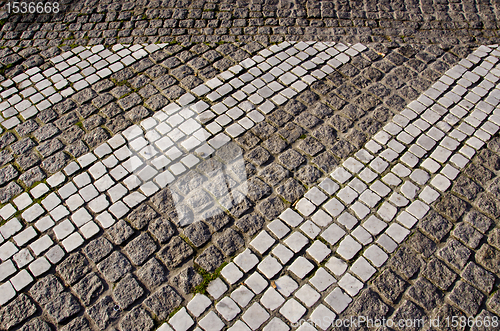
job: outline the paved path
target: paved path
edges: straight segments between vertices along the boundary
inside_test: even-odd
[[[32,46],[45,48],[63,43],[79,45],[156,42],[193,42],[244,41],[279,42],[285,40],[306,40],[381,42],[386,40],[415,43],[468,43],[485,44],[498,42],[498,25],[499,5],[494,1],[384,1],[361,0],[347,1],[261,0],[243,1],[114,1],[64,1],[60,2],[60,12],[56,14],[13,15],[8,17],[6,11],[0,19],[8,18],[1,35],[5,46]]]
[[[495,3],[439,3],[299,2],[175,2],[106,4],[95,2],[72,2],[57,15],[2,15],[0,71],[0,218],[0,328],[28,330],[210,330],[369,329],[370,325],[354,323],[352,318],[386,319],[415,325],[389,325],[378,330],[456,330],[467,317],[470,330],[495,330],[500,312],[498,291],[500,235],[496,221],[500,215],[497,174],[500,169],[498,130],[499,79]]]

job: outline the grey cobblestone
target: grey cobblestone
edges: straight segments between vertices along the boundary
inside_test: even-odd
[[[266,113],[264,121],[235,141],[245,149],[245,157],[256,166],[247,166],[247,176],[263,181],[255,195],[249,197],[252,202],[229,211],[233,217],[223,213],[208,219],[205,226],[179,229],[171,212],[172,202],[164,191],[135,209],[132,214],[111,217],[106,223],[100,218],[96,223],[103,226],[108,241],[100,238],[82,246],[83,255],[72,255],[56,268],[56,274],[67,285],[73,285],[73,292],[85,307],[92,326],[104,327],[108,324],[123,329],[153,328],[152,317],[163,321],[183,301],[176,291],[187,297],[200,276],[188,266],[190,260],[210,272],[242,250],[265,224],[273,221],[305,193],[303,186],[311,187],[323,173],[327,174],[351,152],[357,151],[392,115],[416,97],[447,70],[448,65],[460,60],[453,55],[466,56],[468,51],[463,48],[418,45],[403,47],[391,43],[370,46],[380,54],[366,52],[339,70],[309,87],[294,100]],[[361,290],[362,304],[356,299],[350,312],[411,317],[422,316],[439,303],[439,313],[446,314],[485,309],[495,312],[495,300],[486,298],[491,292],[491,273],[498,274],[498,239],[489,231],[498,210],[494,196],[482,194],[482,190],[494,191],[484,183],[492,180],[497,170],[494,154],[479,151],[477,159],[485,168],[469,166],[460,176],[460,186],[454,183],[452,192],[431,208],[439,212],[419,221],[417,233],[409,237],[407,247],[398,250],[373,285],[382,298],[392,302],[390,313],[374,292]],[[15,161],[25,172],[40,162],[41,170],[47,177],[65,166],[69,159],[80,156],[93,149],[106,139],[124,129],[132,122],[138,122],[148,114],[145,108],[135,107],[136,99],[155,109],[160,103],[156,89],[169,98],[182,95],[184,88],[191,89],[200,83],[194,74],[203,79],[214,77],[219,68],[230,68],[234,63],[229,58],[239,61],[263,47],[256,43],[240,44],[226,43],[219,46],[210,43],[221,40],[232,41],[234,29],[215,38],[204,33],[199,40],[208,43],[191,45],[180,28],[160,27],[162,21],[140,19],[141,11],[133,22],[123,22],[121,26],[101,22],[85,25],[86,30],[108,25],[108,29],[121,29],[119,38],[130,43],[154,42],[154,33],[162,34],[158,41],[175,29],[179,43],[133,66],[134,73],[124,74],[117,79],[123,82],[121,93],[110,79],[78,94],[73,98],[84,106],[69,105],[56,111],[69,115],[74,107],[77,117],[56,121],[58,114],[42,113],[36,120],[37,128],[29,123],[15,129],[20,136],[39,137],[46,145],[32,145],[35,154],[40,150],[46,159],[31,164],[16,154]],[[283,31],[286,39],[292,31],[302,30],[308,33],[334,29],[338,32],[361,30],[348,27],[336,16],[350,19],[352,13],[344,13],[339,3],[329,13],[325,4],[318,7],[293,3],[292,10],[278,11],[278,15],[292,16],[286,24],[298,24]],[[87,21],[112,20],[114,10],[122,10],[122,17],[128,20],[127,11],[142,4],[114,4],[97,8],[93,15],[63,16],[63,24],[41,23],[42,31],[38,31],[33,41],[28,39],[18,42],[47,47],[41,36],[72,36],[64,32],[44,33],[49,29],[62,29],[65,24],[86,24]],[[239,4],[216,4],[216,11],[177,10],[167,25],[182,17],[214,17],[228,9],[234,24],[240,25],[265,21],[258,18],[247,18],[246,9],[235,9]],[[241,320],[255,328],[272,329],[257,303],[250,303]],[[290,264],[285,253],[269,249],[279,259],[260,264],[256,269],[272,277],[279,271],[288,269]],[[328,313],[330,308],[340,314],[347,299],[328,300],[323,307],[315,303],[308,305],[299,298],[307,307],[307,312]],[[22,22],[4,24],[1,44],[11,47],[17,45],[12,38]],[[77,37],[75,44],[104,42],[104,34],[97,30],[88,32],[89,40]],[[439,30],[424,21],[415,33],[424,40],[427,33],[439,35]],[[265,4],[252,4],[248,15],[269,14],[275,10]],[[75,317],[63,329],[87,329],[89,324],[85,318]],[[117,284],[115,300],[102,290],[114,282],[132,290],[119,293],[122,287]],[[337,21],[342,22],[341,27],[331,28],[298,26],[307,22],[320,22],[329,26]],[[305,224],[299,228],[312,238],[317,236],[315,228],[325,228],[318,219],[311,219],[318,224],[307,231]],[[335,252],[342,238],[334,240],[323,233],[320,238],[326,239],[331,245],[322,244]],[[340,285],[335,291],[336,299],[347,285],[341,274],[334,273]],[[60,151],[52,142],[68,143],[69,138],[73,147],[66,149],[72,156]],[[466,286],[472,287],[462,305],[455,302]],[[113,267],[122,262],[123,270],[135,272],[137,278],[126,276]],[[61,134],[39,130],[52,121]],[[131,92],[134,87],[133,97],[126,96],[128,103],[114,100],[119,94]],[[213,314],[196,316],[195,321],[217,320]],[[130,305],[128,311],[117,314],[114,309],[115,302],[121,306]],[[483,41],[477,32],[473,38],[460,37],[462,42]],[[286,22],[282,19],[266,18],[266,26]],[[166,74],[167,85],[160,88],[158,75]],[[28,174],[16,181],[23,187],[29,183]],[[339,219],[339,224],[350,231],[356,227]],[[281,37],[266,33],[266,40],[280,41]],[[383,185],[369,187],[374,191],[383,195]],[[448,304],[442,305],[441,291],[449,296]],[[123,113],[118,104],[128,109],[125,120],[117,113]],[[404,238],[395,232],[387,230],[398,242]],[[172,318],[171,326],[180,326],[183,320]],[[361,270],[349,268],[350,272],[365,278]],[[406,225],[414,221],[401,219],[396,216],[394,220]],[[385,228],[378,231],[373,226],[368,230],[374,237]],[[250,321],[251,313],[262,316],[262,320]],[[383,21],[367,12],[376,25]],[[486,212],[490,217],[474,213],[476,208]],[[378,240],[389,253],[394,249]],[[139,291],[143,288],[145,300],[141,303]],[[311,250],[311,256],[318,261],[322,258]],[[391,9],[386,14],[388,19],[397,12]],[[251,41],[249,35],[240,35],[241,40]],[[139,238],[147,238],[147,245],[143,247]],[[144,16],[156,15],[156,10],[150,10]],[[19,169],[16,164],[11,176],[16,176]],[[390,108],[371,108],[382,103]],[[38,57],[24,63],[30,67]],[[4,72],[13,77],[15,68]],[[366,241],[357,231],[356,240]],[[349,118],[348,122],[339,123],[338,118]],[[104,8],[109,11],[108,16],[100,15]],[[115,35],[113,31],[105,31],[106,37]],[[341,37],[327,35],[330,41]],[[173,287],[160,287],[168,281]],[[443,282],[437,275],[443,275],[448,282]],[[392,221],[392,216],[388,214],[382,217]],[[410,22],[405,15],[401,24]],[[209,63],[197,56],[202,53]],[[133,37],[126,37],[128,27]],[[174,316],[185,316],[183,310]],[[147,32],[151,37],[138,37]],[[392,40],[401,41],[394,33]],[[417,41],[410,33],[409,41]],[[369,40],[380,41],[376,35]],[[365,257],[372,261],[367,250]],[[359,217],[360,209],[353,209]],[[321,15],[334,16],[331,20]],[[195,21],[197,27],[204,21]],[[132,297],[123,299],[123,293]],[[292,319],[297,316],[286,313]],[[352,9],[359,5],[351,3]],[[148,86],[149,79],[155,80]],[[91,103],[96,107],[87,107]]]

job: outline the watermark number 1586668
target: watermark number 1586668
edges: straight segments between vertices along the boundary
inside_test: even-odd
[[[8,13],[19,14],[41,14],[58,13],[60,9],[58,2],[37,2],[39,3],[31,2],[27,2],[21,1],[23,2],[7,2],[6,7]]]

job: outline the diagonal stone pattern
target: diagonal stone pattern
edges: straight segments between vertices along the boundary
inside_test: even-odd
[[[33,201],[26,192],[13,200],[24,220],[29,224],[41,218],[35,225],[36,229],[42,233],[53,228],[54,235],[68,253],[83,245],[84,239],[88,239],[99,233],[99,227],[91,220],[96,219],[103,228],[108,228],[125,215],[146,198],[165,186],[173,181],[175,176],[196,165],[200,161],[190,153],[168,169],[156,176],[158,172],[145,162],[158,152],[141,136],[141,128],[132,126],[106,143],[98,147],[93,154],[86,154],[78,158],[78,163],[74,162],[65,167],[64,173],[58,173],[48,179],[48,183],[51,187],[62,186],[57,193],[50,193],[43,198],[40,204],[35,203],[24,211]],[[164,134],[171,130],[167,138],[169,143],[181,139],[183,135],[194,134],[190,137],[177,145],[187,153],[201,142],[196,139],[201,136],[210,143],[196,150],[196,154],[206,157],[215,152],[212,147],[219,148],[230,140],[223,132],[208,140],[210,134],[191,118],[195,113],[189,109],[181,110],[180,106],[188,106],[195,99],[190,93],[180,97],[177,104],[169,104],[153,118],[142,120],[141,125],[144,130],[151,129],[151,121],[164,120],[159,124],[167,127],[156,130],[156,134]],[[53,243],[48,235],[36,240],[36,232],[33,227],[28,227],[14,237],[20,252],[9,242],[1,246],[2,259],[11,274],[16,268],[9,258],[13,257],[18,269],[28,265],[32,275],[36,277],[47,271],[51,264],[59,262],[65,253],[57,246],[51,247]],[[340,44],[334,48],[320,43],[313,45],[323,51],[324,58],[317,56],[312,60],[319,63],[329,60],[328,65],[322,66],[322,71],[316,70],[311,73],[315,76],[305,75],[305,68],[288,66],[292,72],[298,72],[303,78],[304,82],[298,81],[292,87],[301,91],[310,83],[322,77],[344,62],[350,58],[341,51],[354,55],[365,46],[357,45],[353,49]],[[31,283],[32,278],[24,269],[11,278],[11,282],[2,285],[7,294],[4,303],[15,290],[19,291]],[[232,116],[234,120],[240,117],[243,109],[247,111],[264,101],[261,93],[268,97],[284,88],[281,84],[274,82],[281,87],[274,90],[261,88],[257,93],[250,95],[246,106],[244,102],[240,108],[236,108],[241,114]],[[5,240],[19,231],[22,227],[17,218],[9,219],[17,210],[11,205],[7,205],[2,210],[4,219],[8,220],[4,227]],[[290,49],[289,53],[298,57],[284,57],[296,65],[300,63],[299,57],[304,59],[319,52],[305,43],[300,43]],[[154,159],[151,164],[158,170],[164,169],[168,163],[163,162],[167,156],[173,161],[181,157],[182,153],[176,146],[167,151],[156,143],[160,150],[166,152],[162,160],[158,161],[160,157]],[[209,110],[207,104],[201,101],[190,107],[200,113],[199,122],[205,123],[213,118],[215,114]],[[210,89],[219,87],[211,101],[220,99],[222,81],[213,78],[205,84],[193,89],[194,93],[203,89],[207,93]],[[226,105],[236,102],[234,98],[228,97],[221,103],[215,104],[212,108],[215,112],[222,107],[221,116],[214,121],[226,125],[220,118],[227,115],[223,114],[227,109]],[[271,87],[275,78],[297,80],[298,76],[285,74],[280,68],[277,73],[272,71],[275,76],[263,77]],[[281,92],[271,99],[278,105],[298,92],[288,89]],[[243,127],[235,123],[227,127],[226,132],[233,137],[242,133]],[[36,258],[41,252],[48,250],[47,254],[32,262],[34,258],[24,244],[35,239],[31,247]],[[262,62],[266,59],[260,55],[241,63],[248,68],[256,64],[255,60]],[[175,204],[178,216],[177,224],[186,225],[194,221],[182,221],[181,209],[176,199]],[[270,49],[265,57],[286,49],[291,44],[287,43]],[[74,177],[72,183],[66,183],[65,176],[72,176],[81,168],[89,168],[88,173],[82,173]],[[81,49],[52,60],[58,64],[62,58],[70,58],[74,54],[80,54]],[[220,74],[229,81],[238,67]],[[250,84],[245,85],[242,89],[264,84],[261,79],[257,78]],[[136,48],[132,58],[140,58],[147,53]],[[49,188],[43,184],[44,191],[37,186],[38,197],[46,194]],[[125,142],[124,136],[129,142],[130,148],[138,153],[142,159],[132,154],[128,146],[122,146]],[[307,61],[301,65],[310,69],[316,68],[315,62]],[[260,107],[268,112],[274,107],[271,103],[263,103]],[[105,157],[114,150],[114,154],[103,162],[96,162],[98,157]],[[24,101],[15,99],[17,103],[9,99],[9,104],[15,108]],[[253,76],[258,77],[264,72],[254,67]],[[255,112],[252,118],[262,121],[264,116]],[[229,82],[234,85],[242,80],[235,78]],[[13,79],[23,86],[23,81],[17,76]],[[79,208],[88,201],[88,209]],[[234,206],[226,204],[222,206],[229,210]],[[238,122],[246,120],[254,125],[248,116]],[[155,141],[146,133],[148,139],[151,144]],[[121,179],[125,185],[114,183]],[[107,192],[112,206],[105,194],[98,192]],[[129,56],[129,52],[120,54],[124,57]],[[108,65],[113,66],[115,61],[108,61]],[[131,191],[140,186],[140,192]],[[108,167],[111,177],[105,174]],[[127,176],[127,173],[137,173],[137,175]],[[80,229],[80,233],[75,232],[75,226]],[[267,61],[271,62],[278,58],[274,57]],[[197,191],[193,194],[199,196],[201,192]],[[240,193],[247,194],[245,189]],[[154,178],[155,183],[148,180]],[[147,48],[150,52],[155,49]],[[235,133],[235,126],[239,127]],[[164,138],[162,143],[167,144]]]
[[[431,204],[450,188],[451,183],[474,155],[498,130],[500,122],[495,106],[499,103],[498,92],[494,87],[498,77],[488,73],[498,70],[493,66],[499,59],[489,47],[482,47],[451,70],[391,122],[359,151],[330,174],[333,179],[325,179],[319,186],[322,190],[314,187],[294,206],[301,216],[288,208],[279,218],[268,225],[268,229],[281,240],[290,230],[282,221],[295,228],[300,226],[278,245],[265,229],[249,244],[261,255],[269,251],[276,257],[267,256],[259,264],[259,258],[248,250],[236,257],[233,264],[226,266],[220,274],[231,285],[241,281],[243,274],[236,265],[245,272],[256,267],[262,275],[256,272],[244,282],[251,292],[243,284],[222,300],[226,304],[214,307],[226,321],[231,323],[240,310],[234,302],[244,308],[250,301],[239,302],[239,293],[246,290],[251,297],[260,296],[231,329],[259,329],[270,317],[270,313],[281,306],[279,313],[293,326],[308,310],[293,298],[286,300],[299,286],[290,276],[298,280],[310,278],[294,295],[308,307],[316,306],[308,320],[318,328],[327,329],[338,314],[342,313],[379,267],[387,261],[388,257],[409,234],[412,227],[429,212]],[[478,290],[460,282],[449,298],[468,314],[476,315],[483,299]],[[296,253],[304,249],[309,257],[319,264],[332,252],[326,244],[335,247],[336,254],[324,264],[331,274],[321,267],[308,277],[316,266],[302,256],[298,256],[291,264],[289,259]],[[432,304],[417,295],[415,291],[433,291],[423,280],[414,285],[421,287],[409,292],[410,297],[426,310],[432,308]],[[199,323],[221,329],[225,324],[210,311]],[[322,296],[332,311],[322,304],[314,304],[321,297],[311,286],[322,292],[335,283],[339,284],[330,294]],[[283,268],[277,259],[288,266],[289,272],[280,277],[262,294],[270,283],[261,277],[272,279]],[[453,264],[450,254],[456,254],[461,250],[457,241],[452,250],[441,249],[441,257]],[[211,295],[216,299],[228,288],[219,281],[214,281]],[[485,270],[472,263],[467,266],[487,278],[493,279]],[[458,297],[468,290],[473,294],[472,302],[463,303]],[[274,318],[267,327],[289,329],[286,325]],[[323,203],[322,208],[301,226],[304,216],[309,216]],[[308,249],[309,239],[314,240],[319,235],[324,241],[316,240]],[[299,329],[313,329],[310,324],[304,323]],[[182,310],[183,320],[189,320],[187,312]],[[359,220],[366,219],[360,226],[353,228]],[[435,207],[439,211],[444,207],[442,202]],[[466,261],[461,265],[454,264],[455,268],[464,268]],[[228,315],[227,306],[233,306],[232,313]],[[466,90],[472,83],[479,83],[472,89]],[[329,215],[336,217],[337,223],[330,225],[333,219]],[[359,179],[350,180],[354,174],[359,174]],[[357,253],[367,246],[362,256]],[[199,301],[201,297],[194,297],[193,302]],[[336,192],[336,197],[325,201]],[[348,205],[351,213],[344,211]],[[174,317],[171,325],[176,328]],[[470,278],[470,270],[464,277]],[[468,240],[467,235],[460,240]],[[460,147],[459,152],[451,156]],[[421,170],[415,166],[421,164]],[[386,202],[380,202],[386,196]]]
[[[78,323],[84,323],[80,325],[82,325],[87,322],[85,321],[90,317],[91,324],[92,323],[97,323],[95,318],[100,315],[98,313],[99,309],[111,309],[105,307],[110,307],[112,306],[111,302],[113,301],[108,298],[110,297],[105,297],[93,306],[95,307],[90,310],[89,309],[88,317],[82,319],[78,319],[72,322],[73,325],[78,325]],[[172,298],[172,302],[177,302],[178,305],[179,301],[179,300],[177,296],[172,294],[171,289],[170,287],[162,287],[160,292],[160,290],[159,289],[156,295],[156,298],[161,295]],[[133,311],[133,314],[127,315],[127,318],[123,321],[138,318],[141,320],[148,320],[148,313],[143,310],[139,309]],[[343,74],[348,73],[346,74],[352,73],[354,69],[358,68],[359,62],[355,63],[356,59],[351,60],[353,61],[354,66],[352,67],[347,66],[343,66],[337,69]],[[209,314],[209,315],[204,324],[200,324],[203,328],[207,328],[209,324],[210,325],[216,324],[218,323],[216,317],[214,317],[214,313]],[[288,305],[287,304],[287,309],[283,309],[284,314],[287,314],[287,316],[293,316],[288,313],[288,312],[292,312],[293,314],[294,309],[296,309],[300,310],[297,305],[293,302]],[[303,230],[301,226],[301,232],[302,230],[305,235],[309,234],[313,236],[315,231],[317,231],[311,225],[317,224],[313,221],[312,224],[308,224],[309,228],[308,230],[304,225]],[[152,308],[153,306],[153,309],[160,309],[160,310],[155,310],[159,312],[162,311],[161,309],[165,309],[165,307],[160,308],[160,306],[156,306],[156,308],[152,305],[155,303],[151,300],[147,301],[149,302],[145,302],[145,306],[148,310],[153,311]],[[322,87],[324,92],[325,90],[323,87],[320,83],[324,82],[326,81],[328,87],[328,83],[332,83],[331,82],[328,78],[324,80],[317,84],[312,84],[311,89],[311,90],[315,90],[317,88],[321,89]],[[257,273],[253,278],[256,282],[261,284],[258,286],[251,287],[247,284],[251,289],[252,290],[259,291],[258,288],[264,286],[262,285],[263,283],[261,279],[259,282],[259,277]],[[121,261],[126,261],[119,254],[117,255],[113,253],[113,257],[112,260],[110,255],[110,261],[114,261],[110,263],[118,263]],[[248,300],[246,299],[240,299],[240,297],[235,294],[233,299],[231,296],[231,300],[235,301],[239,305],[245,305],[244,302],[246,301],[240,301],[243,300]],[[180,317],[182,313],[183,318],[178,318],[173,320],[172,322],[173,324],[176,319],[179,323],[183,323],[187,317],[183,312],[178,312]],[[262,315],[262,311],[256,306],[252,305],[253,309],[248,312],[249,316],[251,315],[249,314],[253,312],[260,313],[262,317],[266,314]],[[239,142],[246,142],[251,135],[249,134],[245,134],[244,137],[235,139]],[[114,277],[118,277],[113,274],[114,273],[107,274],[109,273],[105,273],[106,281],[109,278],[109,279],[114,281]],[[273,155],[273,146],[271,145],[261,145],[265,147],[264,151],[265,150],[269,150]],[[309,127],[307,126],[307,122],[301,122],[299,125],[304,127],[305,131],[303,132],[307,132]],[[304,93],[299,96],[300,99],[304,98],[308,98],[312,95],[308,93]],[[292,106],[291,105],[289,109],[287,104],[286,104],[282,106],[277,105],[279,106],[276,108],[290,110]],[[307,265],[306,261],[303,261],[306,259],[301,259],[301,264],[297,264],[295,265],[299,268],[304,265]],[[246,295],[248,298],[248,289],[241,288],[239,292],[241,292],[243,296],[246,291]],[[85,258],[82,259],[81,257],[77,257],[73,260],[76,261],[83,261],[83,264],[85,264]],[[151,269],[155,267],[154,264],[154,259],[150,261],[153,261],[149,266],[148,264],[148,269]],[[214,105],[215,103],[210,100],[205,99],[206,104]],[[258,161],[252,158],[246,158],[252,162],[254,161],[257,166],[259,165]],[[279,230],[277,230],[271,234],[271,236],[275,236],[279,238],[277,233],[279,233]],[[293,159],[294,154],[292,149],[290,152],[288,152],[286,157],[291,157],[289,156],[291,153]],[[335,77],[335,74],[328,76],[337,80],[338,83],[339,76]],[[276,325],[277,328],[280,325],[278,321],[275,320],[272,325]],[[272,122],[267,122],[270,123],[276,123],[273,121],[279,121],[279,118],[274,117]],[[116,303],[119,299],[120,300],[118,296],[113,296],[113,297]],[[285,200],[292,201],[295,199],[291,197],[288,198],[284,198]],[[295,278],[295,274],[290,274],[291,278],[291,280]],[[255,132],[256,133],[261,134],[260,132],[255,130],[251,130],[251,132]],[[286,279],[285,279],[279,282],[283,283],[287,283]],[[97,275],[97,282],[101,282],[103,281],[98,279],[100,278]],[[391,102],[391,106],[393,106],[397,108],[396,104],[392,103]],[[298,253],[300,250],[300,243],[297,249],[296,247]],[[353,85],[358,88],[364,85]],[[335,150],[342,153],[342,149],[337,149]],[[80,292],[76,292],[76,289],[75,292],[80,298]],[[396,61],[395,57],[391,57],[392,61]],[[280,227],[280,224],[276,222],[276,227]],[[384,63],[393,63],[391,62],[387,62],[387,60],[383,60]],[[105,325],[110,322],[103,322],[101,323],[105,323],[100,325]],[[298,241],[304,241],[303,238],[299,238]],[[104,274],[104,269],[102,269],[102,271],[98,271],[98,273],[101,272]],[[225,271],[223,274],[230,275],[228,270],[227,274]],[[250,300],[254,301],[258,299],[257,298],[253,298]],[[191,313],[195,310],[190,310],[188,306],[189,313],[190,312]],[[139,243],[139,241],[135,241],[135,239],[134,240],[134,244]],[[198,300],[204,300],[199,296],[198,296]],[[353,114],[351,109],[349,109],[350,113],[348,114]],[[87,277],[84,277],[85,281],[88,282]],[[89,252],[88,250],[85,254],[88,256]],[[189,275],[189,271],[187,271],[185,275]],[[272,220],[274,217],[271,216],[269,219]],[[132,257],[130,256],[126,253],[126,255],[129,256],[129,260]],[[113,319],[113,317],[111,317],[110,321],[111,323]],[[65,322],[64,318],[60,320],[62,320],[64,324]],[[339,134],[340,137],[343,137],[343,134]],[[83,274],[85,274],[89,271],[84,271]],[[339,108],[343,108],[343,104],[342,106],[338,106]],[[341,156],[341,160],[346,158]],[[282,165],[287,165],[285,161]],[[70,280],[69,283],[72,283],[75,282]],[[272,263],[268,266],[273,267]],[[340,97],[344,96],[344,94],[341,94]],[[163,315],[162,319],[167,316]],[[324,136],[319,136],[318,134],[318,137],[326,137]],[[286,190],[284,190],[280,192],[286,192]],[[254,245],[258,245],[256,241]],[[252,245],[248,247],[256,247]],[[123,303],[123,307],[127,306]],[[330,170],[328,170],[327,173],[330,173]],[[283,245],[284,247],[288,247],[289,246]],[[174,285],[175,288],[179,285]],[[90,277],[88,277],[88,279],[93,279]],[[64,278],[65,283],[66,282],[66,278]],[[311,285],[315,286],[313,282]],[[165,329],[166,325],[162,327]],[[312,208],[310,205],[307,207]],[[399,55],[399,52],[395,53]],[[360,83],[358,80],[356,83]],[[260,127],[259,127],[255,129],[260,129]],[[299,149],[300,152],[303,149]],[[292,166],[290,169],[294,169]],[[283,229],[283,226],[281,226],[281,229]],[[147,239],[144,243],[144,245],[147,241]],[[158,266],[158,263],[156,263],[156,266]],[[276,267],[276,264],[274,264],[274,267]],[[126,270],[129,267],[125,267]],[[294,286],[292,285],[288,285],[292,287]],[[293,292],[293,289],[289,291]],[[342,69],[345,68],[344,72]],[[326,314],[325,310],[323,313]],[[410,98],[408,101],[412,100]],[[278,147],[278,151],[279,149],[281,147]],[[285,160],[288,160],[284,158],[282,158]],[[297,196],[295,197],[301,197],[299,196],[301,195]],[[350,86],[351,87],[351,91],[352,91],[352,87]],[[35,294],[32,295],[35,297]],[[143,214],[141,215],[145,215],[147,214]],[[324,245],[327,243],[323,243]],[[265,253],[265,249],[264,247],[264,251]],[[120,302],[120,306],[122,305]],[[114,314],[110,314],[110,316],[112,315]],[[242,325],[238,323],[240,326]],[[269,326],[270,328],[273,326]],[[404,100],[403,102],[400,103],[404,103]],[[222,317],[221,315],[218,316]],[[391,70],[390,67],[389,70]],[[405,97],[405,95],[402,96]],[[253,150],[253,148],[250,149]],[[307,197],[310,198],[310,196]],[[133,219],[132,222],[134,222]],[[134,237],[131,238],[135,238],[135,236]],[[102,241],[101,244],[103,244]],[[35,293],[34,290],[33,293]],[[245,319],[242,320],[245,321]],[[379,61],[374,61],[377,62]],[[361,69],[363,68],[362,66]],[[358,98],[361,99],[363,98]],[[291,136],[286,136],[289,137]],[[72,265],[74,264],[69,264]],[[160,268],[161,270],[161,265]],[[138,293],[140,292],[139,290]],[[123,325],[122,328],[124,327]]]

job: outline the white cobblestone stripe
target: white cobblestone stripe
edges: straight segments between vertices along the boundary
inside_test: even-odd
[[[109,49],[101,45],[83,47],[79,46],[60,55],[54,57],[49,60],[51,67],[43,71],[38,67],[34,67],[10,79],[6,79],[0,82],[0,124],[7,129],[11,129],[21,122],[16,117],[19,113],[24,120],[34,117],[40,112],[74,94],[136,62],[148,55],[168,45],[168,44],[134,45],[124,45],[118,44]]]
[[[39,276],[45,273],[68,253],[75,250],[123,217],[133,208],[159,190],[182,181],[194,167],[228,143],[264,119],[264,115],[305,89],[311,83],[324,77],[366,48],[361,44],[347,45],[332,43],[293,43],[285,42],[262,50],[259,54],[240,63],[187,93],[152,116],[114,136],[105,143],[70,163],[63,169],[32,189],[19,195],[0,210],[0,217],[7,221],[0,229],[1,240],[0,251],[2,284],[0,294],[0,304],[7,303]],[[42,89],[41,94],[54,83],[55,91],[65,97],[106,76],[164,46],[160,45],[137,45],[126,47],[117,44],[112,49],[115,53],[97,46],[90,49],[76,48],[52,59],[56,71],[22,74],[2,83],[12,91],[4,96],[10,98],[0,103],[4,108],[4,116],[13,116],[20,112],[24,119],[34,116],[39,109],[38,103],[23,109],[18,106],[29,99],[30,93]],[[247,193],[245,168],[240,147],[234,147],[234,157],[231,161],[232,176],[227,188],[208,198],[212,204],[229,210],[243,199]],[[172,194],[176,203],[177,225],[184,226],[203,218],[192,206],[181,205],[181,195]],[[203,191],[199,188],[180,193],[185,196],[199,197]],[[215,179],[227,173],[227,168],[210,174]],[[32,79],[37,75],[42,75],[43,87]],[[56,85],[65,81],[65,91]],[[66,78],[74,84],[68,88]],[[52,240],[48,233],[53,233],[56,240]],[[211,204],[204,201],[203,206]]]
[[[163,330],[179,329],[176,323],[180,318],[188,325],[194,324],[193,317],[200,318],[198,325],[204,330],[220,330],[227,324],[230,330],[288,330],[301,320],[317,321],[314,326],[306,322],[296,330],[327,329],[326,320],[332,321],[345,310],[369,280],[406,238],[415,224],[429,212],[431,204],[450,188],[452,180],[456,178],[479,149],[498,131],[500,124],[500,89],[497,84],[500,78],[498,45],[480,46],[476,51],[447,72],[431,87],[396,116],[360,150],[350,157],[317,186],[310,189],[294,207],[286,210],[255,237],[248,248],[221,270],[221,278],[214,281],[208,287],[208,296],[197,294],[183,310],[162,326]],[[226,293],[229,285],[242,284],[230,293]],[[306,315],[307,309],[318,303],[314,310]],[[209,295],[218,303],[211,307]],[[286,267],[285,275],[275,278]],[[305,285],[299,286],[298,282],[306,281]]]

